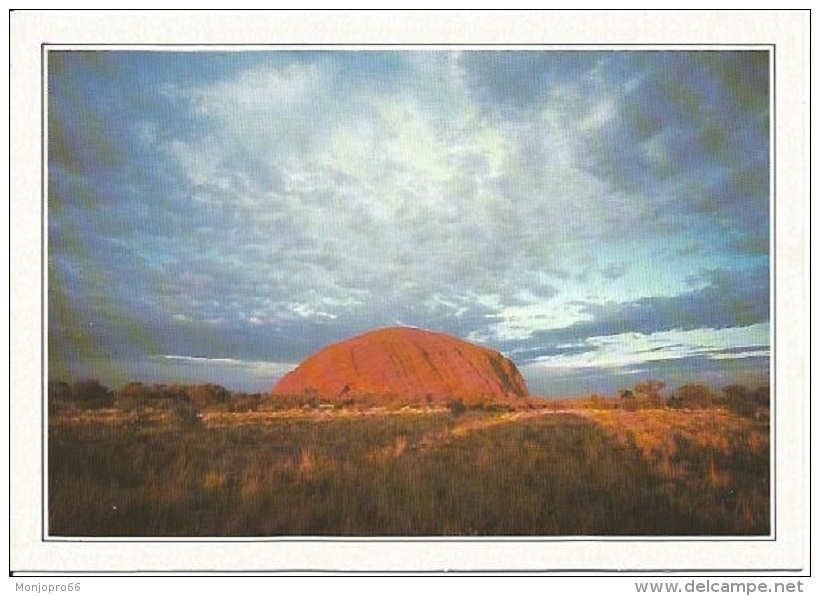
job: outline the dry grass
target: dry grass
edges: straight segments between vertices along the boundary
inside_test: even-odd
[[[724,408],[691,410],[648,409],[629,412],[622,410],[584,410],[581,415],[599,424],[606,434],[619,444],[635,449],[649,465],[652,472],[664,482],[665,492],[680,507],[690,506],[698,516],[705,518],[718,510],[724,519],[733,518],[739,520],[740,526],[751,533],[767,533],[769,528],[770,472],[769,420],[742,417]]]
[[[260,409],[243,413],[206,410],[200,418],[176,417],[161,409],[143,409],[137,414],[113,410],[68,411],[53,417],[49,429],[49,525],[52,536],[389,536],[764,535],[768,533],[768,423],[738,417],[723,410],[614,410],[600,403],[566,400],[547,409],[525,409],[514,412],[471,410],[457,416],[440,407]]]

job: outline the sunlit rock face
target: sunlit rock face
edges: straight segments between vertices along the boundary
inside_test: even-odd
[[[328,398],[369,395],[374,396],[400,396],[438,400],[456,398],[488,397],[493,398],[525,397],[528,393],[525,381],[514,364],[497,351],[469,343],[448,335],[414,328],[398,327],[376,330],[326,347],[312,355],[280,380],[272,390],[275,395],[294,395],[309,392]]]

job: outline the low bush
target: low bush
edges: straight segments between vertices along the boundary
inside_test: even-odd
[[[455,399],[448,401],[447,405],[450,412],[453,416],[459,416],[463,414],[467,411],[467,407],[461,399]]]
[[[595,420],[560,412],[516,418],[473,410],[458,419],[447,413],[380,414],[361,417],[314,418],[309,415],[261,420],[236,418],[234,423],[212,427],[178,409],[179,417],[146,427],[110,423],[51,424],[48,444],[49,536],[651,536],[762,535],[768,532],[768,454],[764,424],[730,416],[730,412],[647,410],[635,413],[598,409]],[[702,432],[719,425],[721,434]]]
[[[71,397],[74,403],[81,408],[94,409],[111,407],[114,402],[114,398],[113,394],[110,390],[95,379],[77,381],[73,386],[71,392]]]

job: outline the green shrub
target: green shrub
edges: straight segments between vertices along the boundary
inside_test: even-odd
[[[221,386],[213,384],[202,384],[192,386],[187,389],[187,393],[191,401],[198,409],[202,410],[227,406],[231,399],[231,395],[229,391]]]
[[[48,404],[49,412],[54,413],[64,409],[69,408],[73,405],[73,391],[71,385],[62,381],[50,381],[48,384]]]
[[[467,407],[461,399],[456,399],[448,401],[448,406],[450,413],[454,416],[459,416],[466,412]]]
[[[75,404],[82,408],[94,409],[110,407],[113,403],[113,394],[108,388],[102,385],[95,379],[91,379],[76,382],[72,389],[72,397]]]
[[[718,404],[719,400],[714,392],[710,387],[700,384],[687,384],[678,388],[674,396],[669,401],[670,407],[696,409],[703,409],[713,407]]]
[[[723,388],[726,405],[733,411],[742,416],[749,417],[755,416],[758,412],[763,411],[769,406],[769,387],[765,386],[759,387],[755,390],[751,390],[741,385],[729,385]]]

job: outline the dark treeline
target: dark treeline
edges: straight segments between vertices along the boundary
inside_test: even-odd
[[[110,389],[93,378],[70,383],[55,381],[48,383],[48,400],[50,412],[56,413],[70,409],[91,409],[114,408],[129,412],[137,412],[154,409],[171,410],[181,414],[192,416],[201,411],[249,412],[260,408],[273,409],[334,407],[341,408],[384,406],[394,407],[431,405],[428,401],[398,396],[348,396],[333,400],[323,398],[310,391],[300,395],[287,396],[256,393],[232,392],[222,386],[210,383],[190,385],[178,384],[157,384],[149,385],[138,382],[130,382],[117,389]],[[535,398],[506,401],[477,397],[473,400],[454,399],[443,402],[456,415],[468,410],[509,411],[539,407],[563,407],[575,402],[601,409],[621,409],[630,410],[660,408],[687,409],[726,408],[740,416],[757,417],[768,415],[770,393],[768,385],[752,388],[737,384],[728,385],[718,391],[704,384],[685,384],[668,393],[666,383],[653,379],[637,383],[630,389],[620,389],[617,398],[597,395],[575,400],[554,400],[546,398]]]
[[[127,412],[139,412],[149,410],[166,410],[175,412],[181,416],[195,417],[198,412],[205,410],[218,410],[234,412],[244,412],[257,410],[264,397],[258,393],[237,393],[215,384],[184,385],[180,384],[158,384],[148,385],[138,382],[130,382],[115,391],[92,379],[75,382],[71,384],[60,381],[50,382],[48,386],[49,411],[55,413],[71,409],[92,409],[115,408]]]
[[[704,384],[686,384],[679,387],[667,396],[663,393],[666,386],[664,382],[651,379],[636,384],[632,389],[619,391],[619,405],[627,409],[662,407],[681,409],[702,409],[718,407],[724,407],[742,416],[760,416],[768,413],[770,398],[769,386],[762,386],[752,389],[736,384],[727,385],[719,392]]]

